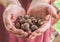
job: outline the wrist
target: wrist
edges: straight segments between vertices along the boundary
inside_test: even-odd
[[[6,1],[2,0],[0,3],[6,8],[8,6],[13,4],[16,5],[21,6],[21,5],[18,0],[4,0]]]
[[[39,2],[44,2],[49,3],[50,0],[34,0],[32,1]]]
[[[50,0],[32,0],[31,5],[29,6],[31,6],[42,3],[49,3]]]

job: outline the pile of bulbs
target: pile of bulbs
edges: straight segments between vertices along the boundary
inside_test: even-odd
[[[19,16],[14,23],[15,23],[15,27],[18,29],[21,29],[30,34],[31,33],[38,29],[40,26],[44,24],[43,19],[39,18],[41,17],[36,17],[25,15],[23,16]]]

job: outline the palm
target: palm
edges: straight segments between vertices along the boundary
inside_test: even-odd
[[[27,14],[35,16],[38,16],[44,19],[47,15],[50,15],[54,17],[55,19],[57,16],[57,14],[55,8],[49,4],[41,2],[42,3],[36,3],[30,6],[28,10]]]
[[[14,22],[17,18],[18,17],[22,15],[22,17],[25,13],[25,10],[23,8],[16,5],[10,5],[10,7],[9,5],[5,11],[4,10],[3,18],[4,24],[7,30],[13,33],[14,33],[15,36],[20,37],[20,36],[27,35],[27,33],[22,30],[18,29],[15,28],[14,23]]]
[[[35,3],[32,2],[27,12],[28,15],[30,15],[30,16],[35,16],[36,17],[37,16],[37,17],[41,17],[41,18],[46,19],[50,14],[52,17],[57,18],[57,14],[55,8],[49,4],[47,3],[43,3],[43,2],[35,2]],[[29,38],[35,38],[37,35],[41,35],[41,31],[39,29],[33,32],[30,36]],[[49,21],[43,25],[42,25],[42,28],[45,28],[43,32],[45,31],[46,28],[49,28],[51,24],[50,24],[50,21],[49,18],[48,19]],[[35,33],[38,32],[38,33]],[[49,25],[48,24],[49,24]],[[47,25],[48,25],[48,26]]]

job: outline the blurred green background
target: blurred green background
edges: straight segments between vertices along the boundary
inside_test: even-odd
[[[55,0],[54,4],[60,11],[60,0]]]
[[[60,18],[53,26],[54,29],[59,33],[60,33]]]
[[[60,30],[60,18],[53,26],[53,27],[59,34]],[[60,11],[60,0],[55,0],[54,4],[53,2],[54,6],[56,6]]]
[[[53,26],[53,27],[60,35],[60,18]],[[54,0],[56,1],[52,4],[55,6],[60,10],[60,0]],[[54,42],[52,41],[56,38],[55,37],[52,33],[51,40],[50,42]],[[59,42],[60,42],[60,41],[59,40]]]

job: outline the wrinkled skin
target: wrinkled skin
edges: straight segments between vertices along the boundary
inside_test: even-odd
[[[57,18],[57,13],[55,8],[51,5],[47,3],[41,2],[36,3],[38,2],[34,2],[33,4],[32,2],[28,10],[27,14],[29,14],[35,16],[40,16],[41,18],[45,18],[46,16],[50,14],[52,17]]]
[[[24,35],[27,36],[28,34],[29,33],[22,31],[24,30],[17,29],[15,28],[14,23],[14,22],[17,18],[17,17],[25,15],[25,10],[21,7],[17,5],[9,5],[5,10],[3,14],[3,21],[5,26],[8,31],[12,33],[17,37],[24,37]]]
[[[29,37],[29,38],[33,39],[33,38],[35,38],[36,36],[41,35],[43,32],[45,32],[46,30],[49,29],[49,28],[51,24],[50,23],[51,22],[50,16],[52,16],[53,18],[57,18],[57,14],[55,8],[49,4],[43,2],[38,2],[38,1],[37,2],[34,2],[32,1],[31,5],[30,6],[27,12],[28,15],[30,15],[30,16],[37,16],[38,17],[38,16],[44,19],[49,20],[47,22],[45,22],[45,24],[43,25],[39,29],[33,32]],[[23,31],[23,30],[17,29],[15,28],[15,26],[14,26],[14,21],[16,20],[17,17],[22,15],[22,16],[25,15],[25,10],[23,8],[16,5],[11,5],[6,8],[6,10],[4,11],[4,13],[3,13],[3,21],[6,28],[9,32],[12,32],[14,35],[18,37],[24,37],[24,35],[28,35],[29,34]],[[49,25],[48,24],[49,24]],[[47,26],[48,25],[48,26]],[[21,34],[21,35],[20,35]]]
[[[44,24],[37,30],[32,33],[29,38],[33,38],[32,39],[36,37],[38,35],[40,35],[44,32],[50,27],[51,23],[51,22],[50,16],[54,18],[58,18],[57,13],[54,7],[51,5],[47,3],[43,2],[34,2],[33,0],[27,12],[27,14],[31,16],[33,16],[37,17],[35,16],[40,17],[43,19],[48,20],[45,24]],[[49,19],[50,19],[50,20],[49,20]]]

